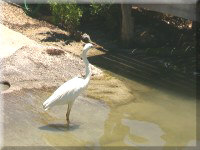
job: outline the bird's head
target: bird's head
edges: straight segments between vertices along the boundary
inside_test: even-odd
[[[91,48],[94,47],[93,44],[89,43],[85,44],[85,45],[83,49],[83,51],[87,51],[86,52]]]

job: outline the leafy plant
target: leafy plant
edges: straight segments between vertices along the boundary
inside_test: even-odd
[[[54,23],[62,25],[62,27],[66,28],[71,34],[74,34],[77,28],[80,23],[80,18],[82,17],[83,11],[79,8],[77,4],[73,3],[64,4],[60,4],[55,2],[51,2],[50,5],[53,17],[53,19]]]
[[[85,5],[79,5],[80,7],[83,11],[83,17],[81,18],[82,22],[88,24],[88,23],[91,24],[91,23],[97,26],[103,27],[103,29],[110,32],[118,34],[117,33],[116,31],[119,31],[120,25],[121,14],[120,5],[114,4],[99,4],[91,3],[93,4]]]
[[[71,1],[71,3],[65,4],[52,1],[51,3],[50,1],[50,6],[53,17],[53,21],[55,24],[59,24],[60,26],[65,28],[73,35],[76,33],[77,29],[80,24],[88,24],[96,26],[100,26],[104,29],[111,32],[116,33],[117,33],[116,30],[119,30],[120,22],[120,5],[106,4],[97,4],[93,3],[89,4],[75,4],[77,3]]]
[[[111,5],[109,4],[96,4],[92,3],[94,4],[90,4],[90,14],[93,15],[100,15],[101,16],[105,14],[103,13],[105,13],[110,9]]]

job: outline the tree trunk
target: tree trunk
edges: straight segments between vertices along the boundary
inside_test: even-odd
[[[121,4],[122,18],[121,36],[122,44],[125,47],[129,47],[131,46],[133,42],[134,28],[133,17],[131,15],[132,5],[130,4]]]

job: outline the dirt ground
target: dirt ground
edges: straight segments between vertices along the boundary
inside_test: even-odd
[[[80,56],[84,42],[80,42],[72,41],[69,38],[69,33],[66,31],[62,30],[56,26],[52,25],[47,22],[42,20],[38,20],[27,16],[23,9],[20,6],[16,5],[12,5],[8,3],[3,2],[2,1],[0,5],[2,13],[0,14],[1,22],[4,25],[15,31],[19,32],[31,39],[40,43],[44,45],[52,46],[56,46],[61,48],[65,51],[71,52],[76,55]],[[94,50],[89,52],[88,56],[102,54],[103,52],[96,50]]]

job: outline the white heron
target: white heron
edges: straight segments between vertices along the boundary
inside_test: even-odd
[[[89,49],[93,47],[94,46],[90,43],[88,43],[84,46],[83,51],[81,56],[85,64],[86,73],[84,78],[78,77],[76,77],[66,82],[57,89],[43,104],[43,109],[44,107],[45,111],[52,107],[56,105],[61,105],[68,104],[68,107],[66,115],[66,119],[68,126],[70,122],[69,119],[69,117],[72,106],[75,100],[80,94],[82,92],[86,89],[90,79],[91,75],[91,69],[89,63],[89,62],[87,59],[87,53]]]

